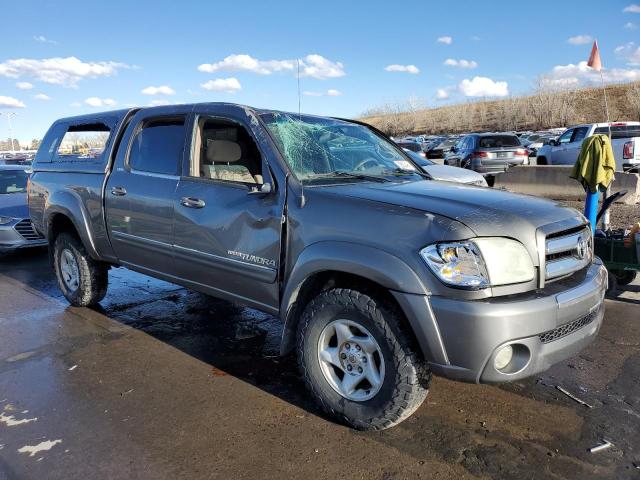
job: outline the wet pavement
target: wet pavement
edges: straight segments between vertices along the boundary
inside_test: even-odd
[[[69,308],[56,286],[44,251],[0,257],[0,479],[231,478],[403,478],[606,479],[640,478],[640,282],[636,282],[616,300],[608,300],[605,322],[597,340],[581,354],[552,368],[543,375],[508,385],[467,385],[435,377],[428,400],[409,420],[390,430],[374,433],[357,432],[328,420],[316,407],[299,378],[293,357],[277,357],[280,322],[272,316],[217,300],[122,269],[111,269],[109,293],[99,309]],[[607,438],[615,446],[595,454],[587,451]],[[557,389],[559,385],[591,406],[581,405]]]

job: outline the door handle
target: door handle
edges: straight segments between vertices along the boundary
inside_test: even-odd
[[[111,194],[115,196],[125,196],[127,193],[126,188],[116,186],[111,188]]]
[[[190,208],[202,208],[206,205],[204,201],[200,199],[189,197],[183,197],[180,202],[183,206]]]

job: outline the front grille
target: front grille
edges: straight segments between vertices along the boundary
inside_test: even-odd
[[[598,309],[584,317],[541,334],[539,336],[542,343],[546,344],[564,337],[584,327],[592,322],[597,316],[600,310]]]
[[[32,222],[28,219],[24,219],[17,223],[14,227],[17,232],[26,240],[30,241],[43,239],[44,237],[37,233],[33,227]]]
[[[592,261],[592,244],[591,235],[588,229],[584,227],[580,227],[550,235],[546,238],[545,257],[545,280],[551,280],[558,279],[572,274],[586,267]]]

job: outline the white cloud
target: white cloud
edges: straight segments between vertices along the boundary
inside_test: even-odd
[[[636,4],[631,4],[629,5],[623,9],[623,12],[628,13],[640,13],[640,5]]]
[[[463,59],[457,60],[451,58],[447,58],[443,63],[445,66],[449,66],[461,68],[466,69],[473,69],[478,67],[478,63],[472,60],[467,60]]]
[[[242,89],[240,82],[234,77],[228,78],[220,78],[208,81],[200,85],[206,90],[230,93],[234,93]]]
[[[202,64],[198,66],[198,70],[203,72],[210,73],[221,71],[233,71],[231,72],[245,71],[263,75],[269,75],[275,72],[284,71],[293,71],[296,67],[296,60],[270,60],[264,61],[256,59],[246,54],[233,54],[228,56],[221,61],[209,64]]]
[[[77,102],[73,102],[69,105],[76,108],[83,106],[82,105],[82,104],[83,103],[75,101]]]
[[[437,38],[437,42],[439,43],[443,43],[444,44],[449,45],[453,42],[453,38],[450,36],[442,36]]]
[[[577,35],[575,36],[569,37],[567,40],[568,43],[574,45],[582,45],[591,43],[594,39],[589,35]]]
[[[23,90],[28,90],[33,88],[33,84],[32,84],[28,82],[20,81],[22,82],[17,82],[16,85],[17,88]]]
[[[550,87],[588,85],[600,83],[600,73],[595,71],[587,66],[587,61],[582,61],[578,64],[560,65],[556,66],[547,74],[542,77],[542,83]],[[636,81],[640,80],[640,69],[625,69],[615,68],[613,69],[603,69],[602,74],[603,78],[606,83],[610,83],[632,81]]]
[[[299,75],[312,77],[318,79],[337,78],[345,75],[344,66],[341,62],[333,62],[320,55],[314,54],[305,56],[300,62],[301,71]]]
[[[33,36],[33,39],[38,42],[43,43],[56,44],[59,42],[46,38],[45,36],[39,35],[37,36]]]
[[[343,95],[342,92],[339,91],[335,89],[330,89],[325,92],[309,91],[305,91],[304,90],[303,95],[316,97],[329,96],[335,97]]]
[[[47,95],[42,93],[41,93],[34,95],[34,99],[46,101],[51,99],[52,98]]]
[[[21,101],[13,97],[5,96],[0,96],[0,108],[25,108],[25,104]]]
[[[438,88],[436,92],[436,99],[439,100],[444,100],[449,99],[449,94],[446,88]]]
[[[90,97],[86,99],[85,98],[84,103],[87,105],[94,107],[108,107],[113,106],[116,104],[115,100],[108,98]]]
[[[0,64],[0,76],[11,78],[31,77],[42,82],[70,87],[76,87],[78,82],[83,79],[90,78],[105,77],[115,75],[119,69],[133,68],[126,64],[112,61],[84,62],[75,57],[40,59],[42,60],[21,58],[8,60]]]
[[[616,55],[625,60],[628,66],[640,66],[640,46],[638,46],[633,42],[628,42],[627,44],[616,47],[614,51]]]
[[[627,22],[624,26],[624,28],[629,30],[633,30],[637,28],[637,25],[635,23],[631,22]]]
[[[260,60],[245,54],[234,54],[228,56],[221,61],[208,64],[202,64],[198,66],[198,70],[206,73],[213,73],[221,71],[236,72],[249,72],[262,75],[269,75],[273,73],[285,71],[290,72],[297,72],[298,65],[296,59],[274,60]],[[341,77],[345,75],[343,63],[339,62],[334,62],[318,54],[310,54],[305,57],[300,59],[300,76],[306,76],[321,79]]]
[[[153,99],[155,100],[151,100],[148,104],[148,106],[159,106],[170,105],[172,102],[169,101],[164,99]]]
[[[459,90],[467,97],[503,97],[509,95],[508,83],[503,81],[495,81],[487,77],[476,76],[472,80],[464,79],[458,86]]]
[[[174,89],[168,86],[164,85],[162,86],[150,86],[143,89],[140,93],[147,95],[173,95],[176,93]]]
[[[416,66],[411,64],[409,65],[392,64],[385,67],[385,71],[392,72],[404,72],[412,74],[418,74],[420,71]]]

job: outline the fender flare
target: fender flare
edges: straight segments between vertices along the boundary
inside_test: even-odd
[[[298,318],[292,318],[291,314],[300,290],[307,280],[316,274],[324,272],[333,271],[356,275],[366,278],[391,291],[396,291],[418,295],[428,295],[429,291],[415,271],[401,259],[385,251],[376,248],[348,242],[332,241],[326,241],[313,244],[303,250],[299,256],[289,276],[281,299],[280,316],[284,324],[281,345],[281,354],[288,354],[294,348]]]
[[[46,219],[47,239],[51,241],[53,225],[53,220],[56,215],[62,215],[70,220],[79,236],[81,241],[91,257],[99,261],[100,257],[96,249],[94,240],[89,227],[89,220],[88,213],[80,197],[71,191],[65,190],[55,192],[49,197],[48,201],[49,207],[46,209],[44,217]]]

